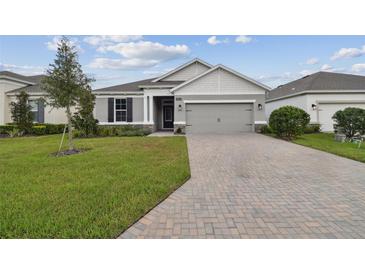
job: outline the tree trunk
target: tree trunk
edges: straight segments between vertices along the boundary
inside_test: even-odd
[[[72,118],[70,109],[69,105],[66,109],[67,118],[68,130],[68,140],[69,150],[73,150],[74,149],[73,140],[72,127],[71,118]]]

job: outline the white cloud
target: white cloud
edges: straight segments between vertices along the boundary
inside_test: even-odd
[[[6,70],[14,72],[19,74],[26,75],[33,75],[42,74],[45,72],[45,68],[41,66],[22,65],[8,64],[4,63],[0,63],[0,70]]]
[[[155,60],[159,62],[164,61],[171,60],[179,57],[183,57],[187,55],[190,51],[189,47],[185,45],[164,45],[160,43],[156,42],[144,41],[139,42],[121,43],[114,45],[105,47],[103,51],[109,51],[117,53],[127,58],[132,59],[142,59]]]
[[[119,43],[103,47],[103,52],[114,52],[124,57],[119,59],[103,58],[95,58],[89,67],[96,68],[125,69],[133,69],[153,67],[159,63],[183,57],[187,56],[190,51],[189,47],[185,45],[164,45],[160,43],[147,41],[138,41],[140,42]]]
[[[309,59],[306,61],[307,66],[308,65],[313,65],[318,63],[319,61],[319,59],[314,57]]]
[[[93,46],[98,46],[96,47],[111,45],[115,43],[124,43],[133,41],[137,41],[143,39],[143,36],[139,35],[98,35],[96,36],[89,36],[83,39],[83,41]]]
[[[136,70],[142,68],[146,68],[151,67],[156,65],[160,62],[156,60],[133,59],[122,59],[102,58],[95,58],[88,67],[100,69],[110,69],[131,70]]]
[[[223,43],[227,43],[230,41],[227,38],[223,40],[216,39],[218,38],[216,36],[212,36],[208,38],[207,41],[210,45],[215,45]]]
[[[356,64],[353,64],[352,67],[352,71],[356,72],[360,72],[365,71],[365,63],[360,63]]]
[[[324,64],[321,68],[320,70],[323,71],[333,71],[333,67],[332,66],[328,64]]]
[[[235,40],[235,42],[245,44],[250,43],[252,40],[252,38],[248,36],[244,35],[239,35],[241,36],[237,36]]]
[[[311,74],[314,72],[311,70],[302,70],[302,72],[301,70],[299,74],[302,76],[306,76]]]
[[[48,50],[55,51],[57,51],[58,45],[60,41],[63,38],[60,36],[54,36],[52,40],[45,43],[45,46],[46,44]],[[81,47],[79,42],[77,38],[72,38],[68,41],[70,41],[70,45],[75,47],[75,48],[79,53],[83,52],[83,49]]]
[[[342,48],[336,52],[335,52],[331,58],[331,60],[334,60],[346,58],[350,58],[359,57],[365,54],[365,45],[361,48]]]

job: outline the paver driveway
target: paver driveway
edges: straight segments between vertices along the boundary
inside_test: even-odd
[[[239,135],[197,135],[187,136],[192,178],[120,236],[122,238],[365,238],[365,164],[294,144],[257,134],[243,134]]]

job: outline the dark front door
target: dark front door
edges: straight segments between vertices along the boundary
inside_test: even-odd
[[[174,107],[169,105],[168,105],[164,106],[163,107],[163,127],[164,129],[173,128],[174,109]]]

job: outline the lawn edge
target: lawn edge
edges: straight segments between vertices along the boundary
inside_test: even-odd
[[[145,216],[150,212],[156,207],[163,202],[168,198],[176,191],[180,188],[185,185],[185,183],[191,179],[191,173],[190,162],[189,153],[188,144],[186,136],[183,136],[185,140],[187,154],[188,166],[189,175],[182,181],[181,185],[178,186],[173,189],[167,194],[165,198],[163,198],[157,202],[154,206],[150,208],[137,219],[115,237],[113,238],[116,239],[120,239],[119,237],[126,231],[134,225]],[[162,137],[157,137],[160,138]],[[167,137],[170,138],[172,137]]]
[[[184,186],[187,181],[190,180],[191,176],[191,174],[185,178],[182,182],[182,184],[171,190],[167,195],[167,196],[158,201],[154,206],[150,208],[140,216],[137,220],[132,223],[124,230],[117,235],[114,239],[120,239],[119,237],[126,231],[141,220],[141,219],[154,209],[156,207],[163,202],[168,198],[176,191],[183,186]],[[190,164],[189,166],[189,173],[190,171]]]
[[[339,154],[333,153],[328,151],[313,147],[302,144],[296,143],[293,141],[289,141],[273,136],[261,133],[262,135],[278,140],[294,144],[294,145],[298,145],[304,147],[319,151],[329,154],[333,155],[350,160],[360,163],[365,164],[365,162],[348,157]]]

